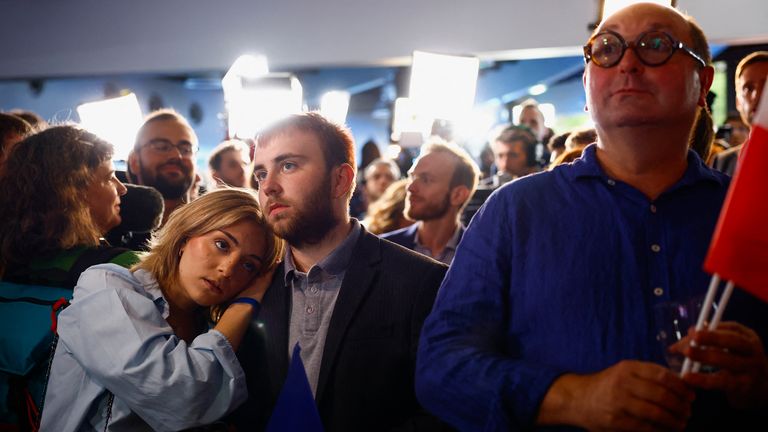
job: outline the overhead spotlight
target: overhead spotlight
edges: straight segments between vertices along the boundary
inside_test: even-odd
[[[246,54],[237,58],[222,79],[222,86],[226,97],[229,92],[237,92],[241,85],[242,79],[254,79],[269,74],[269,69],[267,59],[264,55],[252,55]]]
[[[349,92],[343,91],[330,91],[321,96],[321,106],[320,110],[323,116],[337,123],[341,124],[345,123],[350,101],[350,96]]]
[[[409,92],[409,96],[419,115],[432,118],[451,121],[458,120],[470,112],[474,104],[479,65],[479,59],[475,57],[467,57],[437,54],[414,50]]]
[[[77,107],[77,111],[80,118],[80,124],[86,129],[114,145],[113,160],[126,160],[133,146],[136,134],[142,123],[143,118],[137,98],[134,93],[130,93],[120,97],[82,104]]]
[[[385,157],[392,160],[397,160],[402,150],[401,146],[400,146],[396,144],[389,144],[385,152]]]
[[[303,105],[303,90],[299,81],[294,75],[286,73],[273,73],[254,77],[240,76],[225,92],[225,103],[228,115],[228,129],[230,137],[247,138],[252,138],[262,129],[275,121],[288,115],[301,112]]]
[[[542,94],[546,92],[548,90],[548,86],[545,84],[542,83],[531,86],[528,90],[528,93],[533,96],[537,96]]]

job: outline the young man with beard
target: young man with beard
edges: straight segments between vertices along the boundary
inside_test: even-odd
[[[195,178],[195,157],[198,147],[198,140],[194,131],[185,118],[172,110],[159,110],[149,114],[137,133],[135,144],[128,161],[131,175],[129,179],[132,183],[152,187],[160,192],[164,200],[164,209],[163,222],[177,208],[191,200],[190,194]]]
[[[707,115],[706,98],[714,73],[705,36],[692,19],[671,8],[650,3],[638,3],[607,16],[584,47],[586,66],[583,76],[587,105],[598,133],[597,143],[587,147],[580,159],[547,172],[522,178],[496,191],[478,213],[465,234],[423,330],[417,361],[417,394],[426,408],[461,430],[633,430],[749,430],[747,424],[764,424],[768,406],[768,360],[765,354],[765,304],[744,292],[734,292],[720,327],[691,334],[698,346],[676,345],[677,352],[716,370],[710,373],[689,373],[682,377],[666,365],[664,348],[655,337],[654,306],[703,298],[711,278],[701,268],[729,183],[728,177],[707,167],[689,147],[689,138],[699,115]]]
[[[405,208],[405,217],[418,222],[408,227],[383,234],[381,237],[447,264],[451,263],[457,246],[463,234],[465,228],[459,220],[462,211],[477,187],[480,171],[476,164],[466,152],[455,145],[440,141],[434,141],[426,144],[422,149],[420,155],[409,172]]]
[[[743,58],[737,66],[735,74],[736,106],[744,123],[750,127],[754,116],[757,111],[764,87],[768,78],[768,51],[757,51]],[[729,175],[734,175],[743,144],[740,144],[717,155],[713,161],[713,167]]]
[[[415,430],[428,430],[438,421],[422,411],[415,397],[413,379],[418,335],[424,318],[430,309],[446,268],[441,264],[370,234],[354,219],[350,218],[348,208],[355,182],[354,143],[349,131],[314,113],[291,116],[259,134],[253,164],[253,176],[268,223],[288,244],[284,259],[263,299],[260,315],[242,345],[239,355],[247,377],[250,400],[235,414],[235,422],[244,430],[261,430],[269,419],[286,377],[290,354],[297,344],[326,431],[364,431],[387,430],[399,427]]]

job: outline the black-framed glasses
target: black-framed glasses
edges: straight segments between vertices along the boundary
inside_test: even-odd
[[[651,31],[643,33],[633,42],[627,43],[621,35],[612,31],[604,31],[593,36],[583,48],[585,64],[591,61],[597,66],[604,68],[613,67],[621,61],[627,49],[632,48],[640,61],[644,64],[652,67],[662,65],[668,61],[679,48],[692,57],[705,68],[707,62],[690,48],[667,33],[660,31]]]
[[[170,140],[160,138],[149,141],[145,146],[158,153],[167,154],[175,150],[184,158],[191,158],[196,153],[197,149],[193,144],[185,141],[180,142],[176,144],[172,143]]]

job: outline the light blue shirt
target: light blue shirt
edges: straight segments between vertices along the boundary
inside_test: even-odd
[[[44,405],[41,431],[102,431],[106,420],[108,389],[115,395],[108,427],[110,431],[177,430],[213,423],[243,402],[247,396],[244,374],[228,341],[219,331],[212,330],[200,335],[190,344],[177,337],[167,322],[168,306],[154,277],[143,269],[133,272],[113,264],[104,264],[92,267],[83,272],[74,291],[73,303],[59,315],[58,331],[60,338],[55,354]]]

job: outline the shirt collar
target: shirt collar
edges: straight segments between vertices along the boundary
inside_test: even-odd
[[[132,273],[134,277],[140,283],[145,291],[160,310],[164,319],[169,317],[169,306],[167,301],[164,297],[161,289],[155,277],[149,272],[143,269],[139,269]]]
[[[328,274],[335,275],[343,273],[347,268],[351,260],[353,251],[361,232],[361,227],[359,223],[355,218],[350,218],[352,227],[346,238],[329,254],[312,267],[317,267]],[[284,276],[285,285],[288,285],[293,278],[294,274],[297,270],[292,255],[290,245],[286,247],[285,255]]]
[[[704,164],[700,157],[694,151],[689,149],[687,157],[687,165],[686,170],[682,178],[664,193],[673,191],[682,187],[702,182],[714,182],[720,185],[724,185],[724,179]],[[570,164],[570,174],[573,180],[584,178],[595,178],[608,179],[607,175],[599,163],[596,154],[597,148],[597,144],[591,144],[584,149],[581,157]]]
[[[462,224],[458,224],[452,236],[446,244],[445,249],[455,250],[459,242],[462,232],[464,228]],[[416,234],[414,240],[416,245],[423,247],[425,246],[420,242],[418,231],[416,229]],[[423,222],[419,222],[418,224],[414,224],[414,227],[416,227]]]

